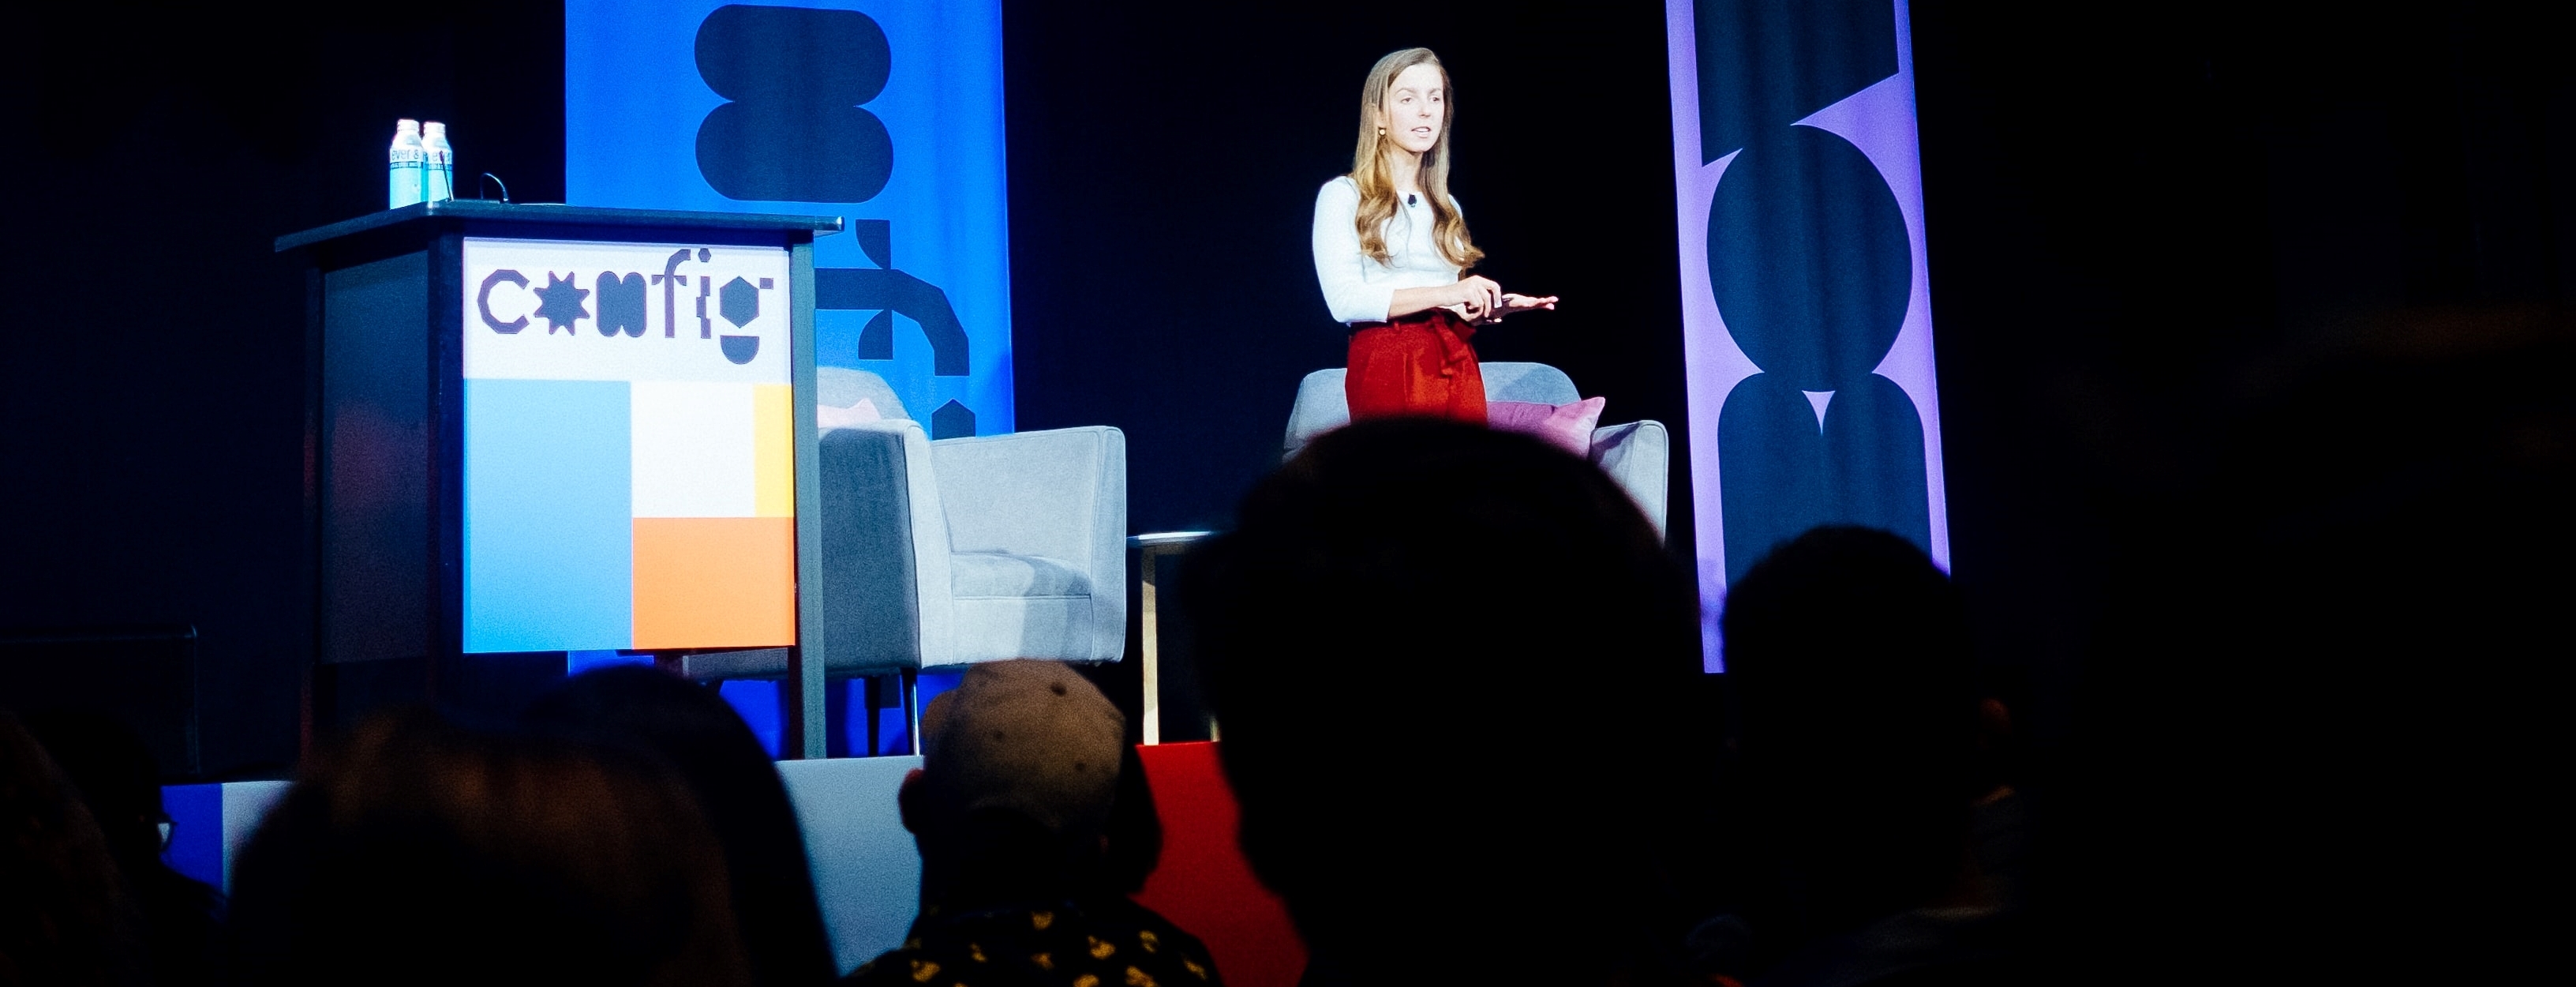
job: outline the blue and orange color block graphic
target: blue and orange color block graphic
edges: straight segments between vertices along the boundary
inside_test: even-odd
[[[791,645],[796,640],[792,387],[787,383],[784,298],[740,322],[715,324],[705,305],[646,306],[663,319],[642,319],[640,333],[589,328],[572,319],[575,287],[541,298],[519,299],[520,287],[502,276],[501,287],[470,303],[465,387],[465,651],[684,649]],[[528,280],[555,288],[551,274],[608,265],[607,284],[619,283],[616,256],[515,257],[517,244],[468,248],[468,286],[478,270],[556,269]],[[722,268],[728,258],[740,264],[743,249],[692,257],[693,276],[755,290],[753,276]],[[750,359],[736,360],[746,336],[767,336]],[[515,331],[517,308],[535,307],[536,321]],[[479,353],[472,337],[488,317],[494,326]],[[572,323],[559,333],[544,310],[550,305]],[[687,302],[715,294],[685,283]],[[720,324],[732,343],[730,356],[711,328]]]

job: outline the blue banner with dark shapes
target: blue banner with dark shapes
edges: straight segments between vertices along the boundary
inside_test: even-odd
[[[833,214],[850,219],[849,232],[816,240],[817,363],[876,372],[936,438],[1009,432],[1015,428],[1011,355],[1001,25],[999,0],[877,0],[754,5],[685,0],[571,0],[566,5],[567,199],[579,205],[719,211]]]

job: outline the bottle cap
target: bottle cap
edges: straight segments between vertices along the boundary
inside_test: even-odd
[[[445,126],[442,122],[434,121],[427,121],[421,124],[425,137],[443,137],[445,133]]]
[[[398,119],[397,124],[398,134],[418,133],[421,127],[417,121],[409,119]]]

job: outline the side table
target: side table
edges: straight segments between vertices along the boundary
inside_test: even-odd
[[[1151,745],[1161,743],[1160,702],[1161,662],[1157,596],[1160,558],[1181,554],[1214,533],[1206,531],[1181,531],[1130,535],[1126,544],[1140,556],[1136,570],[1140,592],[1140,676],[1142,683],[1142,742]],[[1216,726],[1210,721],[1210,740],[1216,739]]]

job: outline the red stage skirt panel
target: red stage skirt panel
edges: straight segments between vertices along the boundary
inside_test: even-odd
[[[1448,309],[1434,309],[1381,323],[1355,323],[1350,345],[1345,389],[1351,420],[1400,416],[1432,416],[1482,425],[1487,423],[1487,402],[1476,355],[1469,342],[1476,328]]]

